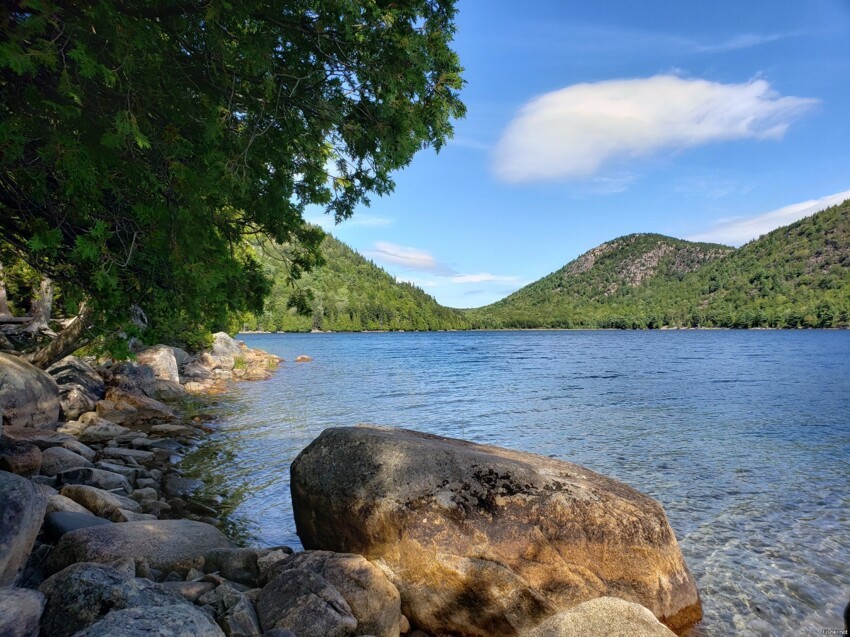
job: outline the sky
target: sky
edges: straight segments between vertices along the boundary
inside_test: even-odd
[[[337,226],[314,210],[307,216],[399,279],[414,282],[447,307],[478,307],[495,301],[553,271],[602,242],[634,232],[655,232],[680,238],[738,245],[850,197],[850,0],[608,0],[601,2],[459,0],[455,47],[464,66],[466,117],[455,123],[455,138],[437,154],[431,148],[420,152],[405,170],[396,174],[396,189]]]

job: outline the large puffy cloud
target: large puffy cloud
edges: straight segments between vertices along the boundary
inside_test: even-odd
[[[810,200],[786,206],[754,217],[739,219],[722,220],[716,223],[710,230],[687,237],[689,240],[722,243],[738,246],[763,235],[779,227],[784,226],[844,201],[850,198],[850,190],[813,200]]]
[[[655,77],[578,84],[537,97],[524,106],[506,129],[495,150],[494,171],[501,179],[511,182],[580,178],[590,176],[609,160],[645,156],[666,149],[678,149],[726,140],[781,138],[794,118],[818,102],[814,99],[778,95],[764,79],[740,84],[726,84],[661,74]]]

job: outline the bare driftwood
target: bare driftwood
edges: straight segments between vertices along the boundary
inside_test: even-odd
[[[44,369],[87,344],[91,339],[89,331],[91,325],[92,311],[86,302],[81,304],[79,314],[47,345],[41,349],[27,356],[27,360],[37,367]]]

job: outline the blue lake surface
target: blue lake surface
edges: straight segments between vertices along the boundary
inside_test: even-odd
[[[850,331],[526,331],[498,332],[243,335],[245,343],[283,356],[286,361],[271,381],[236,384],[220,407],[220,428],[201,448],[206,466],[236,507],[234,515],[261,544],[299,545],[292,520],[288,478],[291,459],[326,427],[373,423],[404,427],[563,458],[623,481],[662,503],[701,591],[706,618],[696,635],[821,635],[823,629],[842,629],[841,614],[850,590]],[[310,364],[291,363],[299,353],[314,357]]]

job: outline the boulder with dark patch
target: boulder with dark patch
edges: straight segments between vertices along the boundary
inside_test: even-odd
[[[178,366],[173,348],[163,345],[156,345],[145,349],[137,354],[137,360],[140,364],[148,366],[153,370],[155,378],[158,379],[179,383],[179,379]]]
[[[132,394],[141,394],[151,397],[155,395],[156,388],[155,383],[156,377],[153,369],[145,365],[141,365],[133,361],[126,361],[115,364],[110,370],[111,374],[108,382],[110,386],[118,388]]]
[[[25,478],[11,473],[0,471],[0,586],[6,586],[14,583],[19,572],[24,566],[29,556],[42,523],[46,506],[46,499],[37,486]]]
[[[3,425],[40,428],[49,427],[58,421],[60,413],[59,387],[51,376],[20,358],[0,351],[0,415]]]
[[[143,635],[153,637],[226,637],[219,627],[207,614],[191,605],[172,605],[170,606],[145,608],[139,607],[110,612],[104,619],[78,633],[73,637],[137,637]]]
[[[403,611],[417,627],[433,633],[454,632],[469,635],[518,635],[558,612],[599,596],[616,596],[648,607],[662,622],[680,632],[701,619],[699,594],[661,506],[650,498],[615,480],[560,460],[406,430],[363,426],[327,429],[303,451],[291,465],[292,500],[298,534],[305,548],[357,553],[380,563],[401,594]]]

